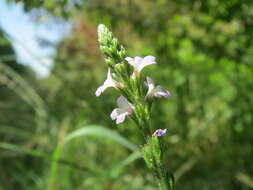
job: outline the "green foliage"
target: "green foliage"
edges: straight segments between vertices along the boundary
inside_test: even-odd
[[[0,187],[7,189],[109,189],[144,190],[155,189],[152,177],[148,175],[144,164],[139,158],[139,152],[126,149],[114,141],[98,135],[75,138],[63,147],[62,140],[72,131],[81,131],[85,129],[80,123],[100,125],[115,131],[115,126],[108,116],[114,106],[114,96],[109,92],[103,93],[103,101],[98,100],[94,94],[96,89],[104,79],[105,67],[97,45],[96,26],[101,22],[110,27],[119,39],[129,51],[130,56],[143,56],[149,53],[157,57],[158,67],[153,68],[152,75],[173,94],[172,100],[165,102],[160,102],[153,108],[152,125],[168,129],[168,136],[164,137],[166,151],[164,155],[166,163],[174,171],[177,181],[177,188],[187,190],[199,189],[210,190],[214,189],[221,190],[248,190],[252,188],[253,122],[253,53],[253,21],[252,16],[253,2],[248,0],[218,1],[209,0],[205,1],[189,0],[169,1],[163,0],[155,1],[139,0],[135,1],[101,0],[83,1],[79,4],[68,9],[63,7],[71,1],[50,1],[22,1],[26,8],[43,8],[56,15],[64,15],[76,20],[72,35],[67,37],[59,44],[52,73],[47,78],[39,80],[28,76],[22,71],[13,67],[7,67],[16,73],[8,76],[8,80],[26,84],[17,93],[7,88],[5,83],[1,83],[0,132],[1,141],[0,160]],[[14,144],[18,147],[49,154],[53,152],[54,158],[63,160],[93,169],[84,172],[71,164],[67,166],[61,163],[46,161],[35,156],[7,150],[3,143]],[[118,128],[119,134],[135,144],[140,144],[141,140],[137,134],[137,128],[132,127],[132,123],[128,122]],[[42,99],[46,108],[47,119],[43,120],[46,124],[46,128],[39,127],[35,110],[39,107],[35,101],[38,96]],[[5,63],[15,56],[12,52],[6,52],[5,48],[11,49],[9,42],[4,48],[0,46],[1,61]],[[28,84],[38,95],[25,90]],[[1,71],[1,78],[8,73]],[[14,79],[16,75],[23,77]],[[151,73],[147,68],[146,73]]]

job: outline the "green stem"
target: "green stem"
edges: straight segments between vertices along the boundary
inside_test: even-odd
[[[167,170],[162,162],[161,162],[157,164],[156,162],[155,167],[155,171],[153,172],[155,172],[159,187],[160,190],[175,190],[174,183],[174,178],[172,174],[168,171]]]
[[[144,147],[143,146],[144,159],[147,165],[152,171],[155,178],[158,184],[160,190],[174,190],[174,178],[172,174],[167,170],[163,162],[163,152],[160,140],[161,140],[160,137],[150,137]]]

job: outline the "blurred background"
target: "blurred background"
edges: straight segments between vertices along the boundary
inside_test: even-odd
[[[145,69],[145,73],[155,79],[156,83],[161,84],[174,95],[171,99],[158,101],[153,109],[152,124],[154,128],[167,128],[165,162],[174,173],[177,179],[177,189],[188,190],[246,190],[253,189],[253,45],[253,0],[180,0],[174,1],[162,0],[0,0],[0,190],[79,190],[83,189],[100,190],[150,190],[157,189],[154,181],[141,158],[138,150],[143,141],[136,126],[129,118],[123,125],[116,126],[110,119],[109,115],[114,107],[117,96],[114,90],[108,90],[99,99],[94,95],[96,88],[105,80],[107,68],[98,47],[96,28],[100,22],[110,28],[127,50],[129,56],[144,56],[150,54],[156,56],[158,64]]]

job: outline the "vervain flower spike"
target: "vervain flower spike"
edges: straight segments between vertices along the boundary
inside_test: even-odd
[[[156,64],[155,57],[150,55],[149,55],[142,58],[138,56],[134,57],[136,58],[126,57],[125,59],[129,64],[133,66],[134,70],[133,76],[135,76],[139,74],[144,67],[152,64]]]
[[[95,96],[100,96],[102,92],[103,93],[107,88],[111,87],[115,87],[116,88],[122,86],[119,82],[117,82],[112,78],[110,69],[109,67],[107,75],[107,79],[104,81],[103,85],[99,86],[98,89],[97,89],[95,94],[97,95]]]
[[[124,122],[125,118],[127,115],[131,115],[133,111],[134,107],[131,103],[130,104],[124,96],[120,96],[117,100],[117,102],[118,108],[116,108],[112,111],[111,116],[110,114],[112,120],[116,120],[116,124],[118,124]]]
[[[127,56],[127,52],[119,42],[117,38],[113,36],[112,32],[107,29],[104,25],[100,24],[98,28],[98,38],[100,49],[104,54],[106,63],[109,67],[106,80],[104,82],[96,91],[96,96],[100,96],[107,88],[112,87],[119,89],[120,88],[119,92],[121,95],[117,100],[117,107],[111,112],[110,116],[112,120],[115,120],[116,124],[123,123],[128,115],[137,125],[144,138],[145,143],[141,148],[141,152],[148,168],[152,171],[157,182],[160,190],[175,190],[174,178],[166,166],[163,159],[163,151],[162,147],[163,139],[158,137],[166,135],[167,129],[157,129],[152,135],[151,116],[151,109],[153,98],[160,98],[162,97],[167,98],[171,96],[170,92],[160,86],[156,86],[151,78],[147,76],[145,84],[148,88],[147,94],[143,85],[143,78],[140,73],[145,66],[156,64],[155,57],[150,55],[143,57],[136,57],[132,58]]]
[[[171,96],[170,92],[166,90],[161,86],[160,85],[156,86],[155,85],[153,80],[149,77],[148,76],[145,83],[148,87],[148,91],[146,95],[146,98],[154,98],[152,97],[160,98],[162,97],[167,98]]]

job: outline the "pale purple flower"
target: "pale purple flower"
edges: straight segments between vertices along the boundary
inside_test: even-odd
[[[97,95],[95,96],[100,96],[102,92],[103,93],[107,88],[112,87],[116,87],[114,88],[122,86],[121,85],[120,83],[114,80],[113,79],[111,75],[111,72],[109,67],[107,75],[107,79],[104,81],[103,85],[99,86],[98,89],[97,89],[95,94]]]
[[[167,131],[167,129],[165,129],[161,130],[163,129],[158,129],[151,135],[153,136],[157,136],[157,137],[161,136],[165,136]]]
[[[116,120],[116,124],[118,124],[124,122],[125,118],[127,115],[131,115],[133,111],[134,107],[131,103],[129,103],[127,99],[123,96],[120,96],[117,100],[117,102],[118,108],[115,108],[112,112],[110,116],[112,120]]]
[[[155,57],[150,55],[149,55],[142,58],[138,56],[134,58],[128,57],[125,58],[125,59],[128,63],[134,67],[134,74],[132,75],[138,75],[144,67],[152,64],[156,64]]]
[[[145,83],[148,87],[148,91],[146,95],[146,98],[150,98],[155,97],[160,98],[162,97],[167,98],[171,96],[170,92],[166,90],[161,86],[160,85],[156,86],[155,85],[153,80],[149,77],[147,77],[147,81]]]

